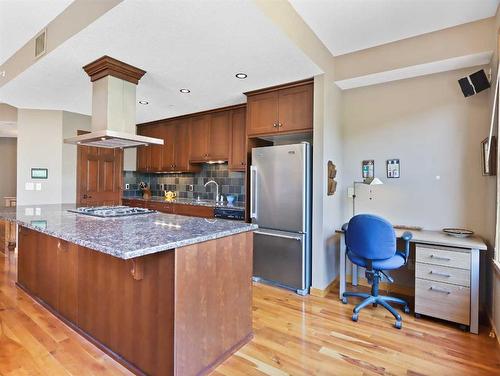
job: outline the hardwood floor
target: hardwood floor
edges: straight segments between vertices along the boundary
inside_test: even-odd
[[[361,312],[358,324],[350,320],[353,304],[342,305],[333,292],[325,298],[307,297],[303,298],[283,290],[257,284],[254,288],[254,339],[226,361],[212,373],[217,376],[263,375],[500,375],[500,347],[495,339],[488,337],[488,328],[482,328],[479,336],[462,332],[454,325],[428,319],[416,319],[411,315],[404,315],[402,331],[392,327],[393,318],[381,307],[374,309],[368,308]],[[13,255],[4,258],[0,252],[0,375],[131,375],[128,371],[66,326],[15,286],[15,259]]]

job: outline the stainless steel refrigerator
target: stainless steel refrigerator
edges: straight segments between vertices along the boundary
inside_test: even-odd
[[[250,215],[252,222],[258,224],[259,228],[254,234],[254,280],[261,280],[287,288],[295,290],[298,294],[304,295],[309,292],[311,281],[311,147],[309,143],[263,147],[252,149],[252,161],[250,182],[251,186],[250,199]]]

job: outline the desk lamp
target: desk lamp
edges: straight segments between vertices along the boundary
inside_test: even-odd
[[[353,186],[353,197],[352,195],[353,201],[353,217],[355,214],[355,207],[356,189],[356,185],[359,184],[364,184],[372,186],[375,185],[382,185],[384,184],[381,180],[376,177],[369,177],[371,178],[367,178],[362,181],[354,181]]]

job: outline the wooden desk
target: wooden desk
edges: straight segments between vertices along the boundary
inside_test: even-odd
[[[469,320],[470,332],[478,334],[479,303],[480,255],[480,251],[487,251],[487,246],[481,238],[475,236],[467,238],[456,238],[445,234],[439,231],[419,230],[421,231],[395,229],[396,235],[399,239],[405,231],[411,232],[413,236],[411,242],[416,244],[416,252],[423,252],[429,249],[433,249],[437,252],[451,252],[468,253],[467,270],[465,266],[460,266],[462,271],[466,270],[470,275],[470,292],[470,312]],[[335,231],[341,234],[340,247],[340,275],[339,298],[342,299],[342,295],[346,290],[346,250],[344,234],[342,230]],[[357,265],[352,264],[352,285],[357,285],[358,271]],[[441,315],[436,317],[447,319],[451,321],[457,321]],[[416,277],[417,282],[421,279]],[[419,244],[424,246],[418,248]],[[451,262],[454,260],[445,259]],[[420,313],[428,314],[425,311]]]

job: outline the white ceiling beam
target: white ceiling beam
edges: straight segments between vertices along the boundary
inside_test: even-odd
[[[335,82],[340,89],[344,90],[368,86],[394,81],[428,75],[443,72],[490,64],[493,55],[493,51],[487,51],[485,52],[457,57],[429,63],[416,65],[378,73],[341,80]]]
[[[479,54],[495,50],[495,24],[494,17],[481,20],[402,40],[371,48],[335,57],[335,81],[343,81],[355,78],[364,77],[384,72],[397,70],[471,55]]]
[[[287,0],[276,0],[272,1],[266,0],[253,0],[257,6],[281,31],[285,33],[296,46],[301,49],[306,56],[324,72],[333,72],[333,57],[329,50],[310,28]]]

